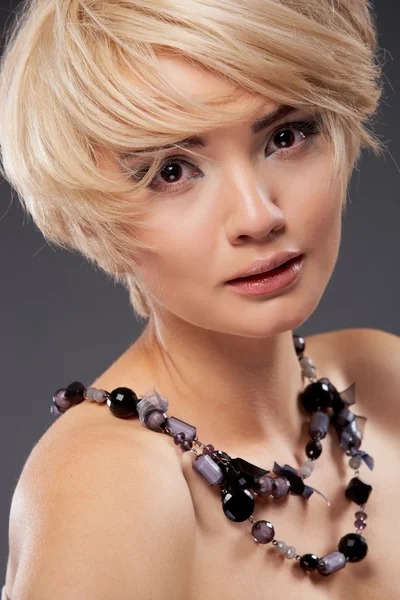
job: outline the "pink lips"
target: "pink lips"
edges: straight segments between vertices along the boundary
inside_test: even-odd
[[[263,295],[268,294],[286,287],[298,279],[302,272],[305,256],[303,254],[291,259],[286,263],[273,269],[272,271],[260,273],[245,278],[228,281],[227,284],[236,292],[245,295]]]
[[[300,256],[301,253],[298,251],[283,251],[273,255],[269,258],[265,259],[261,258],[256,260],[250,265],[246,268],[236,273],[233,277],[229,279],[229,282],[238,278],[247,277],[251,275],[261,273],[265,273],[274,269],[278,267],[288,261],[296,257]]]

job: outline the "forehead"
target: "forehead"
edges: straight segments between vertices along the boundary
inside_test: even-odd
[[[280,104],[264,97],[241,90],[231,82],[208,69],[204,66],[182,57],[177,57],[159,53],[157,57],[161,73],[171,85],[187,96],[197,100],[206,102],[211,99],[218,104],[218,97],[221,97],[221,106],[227,113],[231,110],[240,111],[250,119],[262,112],[274,111]],[[135,76],[131,74],[133,81]],[[227,101],[227,97],[232,99]]]

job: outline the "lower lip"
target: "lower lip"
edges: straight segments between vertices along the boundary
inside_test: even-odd
[[[237,292],[244,295],[263,295],[271,293],[286,287],[297,279],[302,269],[304,261],[304,254],[299,256],[285,264],[269,272],[260,274],[255,276],[230,281],[226,283],[233,288]]]

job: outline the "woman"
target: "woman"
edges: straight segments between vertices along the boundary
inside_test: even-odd
[[[281,597],[290,598],[397,598],[399,591],[395,576],[397,480],[384,487],[397,447],[395,397],[399,380],[395,358],[400,348],[399,337],[379,330],[339,330],[302,338],[293,333],[316,309],[334,269],[338,256],[347,185],[363,146],[381,154],[382,146],[365,125],[377,110],[381,88],[375,26],[367,0],[139,0],[135,2],[36,1],[28,5],[9,39],[2,66],[1,142],[4,173],[48,241],[78,251],[127,288],[135,314],[145,323],[140,337],[87,388],[77,382],[56,392],[53,407],[59,416],[30,453],[14,493],[10,517],[10,553],[4,592],[14,600],[141,598],[198,600]],[[172,416],[198,428],[196,437],[174,430]],[[363,498],[348,498],[349,481],[360,474]],[[365,453],[360,450],[362,419],[370,419]],[[345,425],[350,424],[354,399],[358,425],[346,439]],[[372,536],[364,534],[367,514],[372,521]],[[372,471],[373,456],[382,468]]]

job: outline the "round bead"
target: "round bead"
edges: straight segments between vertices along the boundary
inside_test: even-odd
[[[354,469],[358,469],[360,467],[361,463],[361,457],[359,456],[353,456],[349,461],[349,466]]]
[[[210,456],[214,453],[215,449],[213,445],[211,444],[207,444],[203,449],[203,454],[205,454]]]
[[[303,337],[299,335],[293,335],[293,339],[296,352],[299,357],[304,351],[305,349],[305,341]]]
[[[177,445],[183,444],[182,443],[184,440],[185,442],[185,437],[184,433],[180,432],[173,436],[174,443]]]
[[[359,520],[365,521],[366,520],[368,515],[363,511],[358,511],[355,513],[355,517]]]
[[[70,408],[72,404],[65,394],[66,390],[65,388],[59,388],[53,396],[53,401],[52,412],[57,415],[61,414]]]
[[[332,401],[332,396],[328,384],[319,380],[308,385],[301,394],[300,398],[304,407],[307,412],[314,412],[329,407]]]
[[[192,446],[193,446],[193,442],[189,440],[184,440],[181,444],[180,446],[182,450],[186,452],[187,451],[191,450]]]
[[[265,497],[270,495],[274,488],[274,478],[268,475],[264,475],[255,479],[254,487],[253,489],[257,496]]]
[[[269,521],[265,520],[260,520],[253,524],[252,531],[252,536],[254,540],[258,543],[265,544],[271,542],[274,537],[275,533],[274,527]]]
[[[156,409],[146,412],[145,421],[145,426],[149,429],[156,432],[160,432],[164,431],[165,424],[167,419],[166,415],[161,411]]]
[[[123,387],[119,387],[112,391],[107,399],[107,404],[114,416],[121,418],[138,417],[137,406],[139,400],[134,391],[129,388]]]
[[[311,440],[307,443],[305,451],[308,457],[316,459],[321,455],[323,447],[322,446],[321,442],[318,440]]]
[[[359,530],[364,530],[366,528],[367,524],[365,521],[359,520],[357,520],[354,522],[354,526]]]
[[[357,562],[361,560],[366,556],[368,551],[368,547],[365,538],[359,534],[353,533],[349,533],[341,538],[338,546],[338,550],[346,556],[349,562]]]
[[[232,494],[229,492],[222,496],[223,510],[227,518],[235,522],[242,522],[248,519],[254,511],[254,499],[251,493],[247,489],[242,489]]]
[[[289,547],[287,543],[282,540],[280,540],[274,547],[277,552],[277,553],[285,555],[288,547]]]
[[[304,571],[313,571],[318,568],[319,557],[314,554],[308,553],[310,554],[305,554],[301,556],[300,563],[300,565]]]
[[[311,378],[311,377],[315,377],[316,373],[316,369],[311,359],[311,358],[302,356],[299,360],[300,366],[301,364],[302,374],[305,376]]]
[[[296,549],[295,547],[291,546],[289,546],[286,551],[285,556],[285,558],[289,559],[293,559],[296,555],[297,554]]]
[[[305,466],[302,466],[299,470],[299,475],[304,479],[305,479],[311,476],[312,472],[312,471],[309,467]]]
[[[308,458],[303,462],[303,466],[309,468],[313,473],[315,466],[315,461],[310,458]]]
[[[290,488],[290,484],[286,477],[277,477],[273,479],[273,488],[271,494],[272,498],[279,499],[286,497],[289,493]]]

